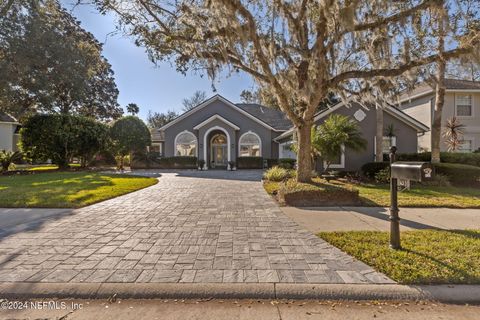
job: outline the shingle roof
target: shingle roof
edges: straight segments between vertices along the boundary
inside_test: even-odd
[[[150,129],[151,136],[152,142],[160,141],[164,141],[164,131],[161,131],[157,128],[152,128],[154,129]]]
[[[463,80],[453,79],[446,79],[445,81],[447,89],[452,89],[452,90],[456,89],[461,90],[469,90],[471,89],[476,90],[480,90],[480,82],[476,81]]]
[[[480,90],[480,82],[476,81],[463,80],[455,79],[445,79],[446,90]],[[422,83],[414,88],[413,90],[406,92],[401,95],[400,99],[403,100],[415,96],[420,95],[423,93],[427,93],[433,91],[432,87],[425,83]]]
[[[3,112],[0,112],[0,122],[9,122],[16,123],[18,122],[15,118],[8,114]]]
[[[241,109],[278,130],[287,130],[292,127],[292,123],[285,115],[282,111],[264,106],[259,104],[252,104],[240,103],[235,105]]]

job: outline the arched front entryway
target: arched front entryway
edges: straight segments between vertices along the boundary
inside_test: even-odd
[[[228,151],[227,136],[221,131],[211,132],[210,147],[210,167],[215,168],[226,167],[228,164]]]
[[[231,161],[231,155],[230,146],[231,140],[228,131],[221,127],[216,126],[211,128],[205,133],[204,138],[204,158],[206,162],[205,166],[209,168],[221,168],[228,169],[228,162]]]

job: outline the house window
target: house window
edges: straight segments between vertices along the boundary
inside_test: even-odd
[[[391,147],[396,146],[396,136],[390,137],[386,136],[388,137],[383,137],[383,145],[382,143],[383,149],[383,153],[385,154],[389,154],[390,152]]]
[[[159,155],[162,155],[162,147],[161,143],[151,143],[153,144],[149,147],[149,151],[153,153],[155,153]]]
[[[472,152],[473,150],[473,142],[472,140],[464,139],[461,143],[458,150],[460,151],[458,152]]]
[[[389,154],[392,146],[396,146],[396,137],[394,136],[390,137],[388,136],[384,136],[383,139],[382,146],[382,150],[383,154]],[[376,154],[376,137],[374,137],[374,154]]]
[[[296,159],[296,155],[294,151],[292,149],[293,141],[287,141],[289,142],[280,143],[279,146],[279,158],[285,158]]]
[[[472,109],[473,103],[473,99],[472,95],[468,95],[461,94],[457,95],[456,94],[455,106],[456,112],[456,116],[463,117],[471,117],[473,114]]]
[[[261,156],[261,141],[260,137],[256,134],[252,132],[247,132],[240,137],[239,142],[239,155],[240,157],[257,156],[257,157]]]
[[[332,161],[329,165],[329,169],[336,169],[345,168],[345,147],[343,144],[341,147],[341,154],[338,155],[336,159]],[[324,168],[328,167],[327,166],[327,164],[325,160],[323,163]]]
[[[182,133],[178,134],[175,140],[175,152],[176,156],[188,156],[192,157],[196,156],[197,146],[197,140],[194,134],[190,132],[186,131],[182,132]]]

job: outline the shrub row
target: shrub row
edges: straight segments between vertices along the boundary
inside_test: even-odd
[[[361,167],[361,171],[364,176],[370,179],[374,179],[377,174],[381,171],[389,167],[390,166],[389,162],[371,162],[365,164]]]
[[[438,175],[443,175],[447,176],[450,182],[455,185],[464,185],[468,186],[477,185],[480,183],[480,167],[473,166],[469,165],[449,163],[442,163],[438,164],[435,164],[435,173]]]
[[[440,156],[442,163],[451,163],[471,165],[480,167],[480,153],[464,153],[446,152],[442,152]],[[431,162],[431,152],[424,152],[422,153],[401,153],[396,156],[397,161],[416,161]],[[385,155],[383,160],[388,161],[388,155]]]
[[[148,155],[143,158],[137,157],[133,163],[132,161],[132,167],[137,169],[142,168],[147,168],[170,169],[193,169],[197,168],[197,158],[195,157],[184,156],[166,157],[157,158],[153,157],[147,157]]]
[[[271,168],[275,166],[278,166],[285,169],[290,169],[294,168],[296,160],[287,158],[274,159],[259,157],[237,157],[237,169],[263,169],[265,160],[267,168]]]
[[[238,157],[237,160],[237,164],[236,164],[238,169],[262,169],[263,167],[263,158],[261,157]]]
[[[480,167],[468,165],[453,163],[442,163],[434,165],[436,175],[442,175],[447,177],[449,181],[453,184],[460,185],[476,185],[480,183]],[[378,179],[384,169],[389,168],[389,162],[371,162],[373,163],[368,163],[362,166],[361,170],[363,175],[371,179]],[[415,161],[421,161],[420,159]]]

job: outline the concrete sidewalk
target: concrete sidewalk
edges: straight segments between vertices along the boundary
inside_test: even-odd
[[[376,207],[332,207],[310,208],[282,207],[282,211],[293,220],[305,228],[314,233],[325,231],[349,231],[358,230],[389,231],[389,222],[388,218],[389,214],[388,208]],[[439,208],[400,208],[401,230],[428,229],[480,229],[480,209],[461,209]]]
[[[374,318],[397,320],[407,319],[412,320],[478,319],[480,311],[480,306],[447,305],[427,302],[404,302],[400,301],[390,302],[378,301],[372,302],[326,301],[303,301],[249,300],[228,301],[220,300],[120,300],[113,301],[101,300],[64,300],[65,309],[54,309],[50,308],[19,310],[5,310],[0,313],[0,319],[80,319],[84,320],[109,319],[146,319],[150,320],[157,319],[165,320],[184,319],[198,319],[221,320],[227,319],[262,320],[292,320],[315,319],[330,320],[343,319],[370,320]],[[33,303],[51,302],[42,300]]]
[[[36,299],[109,299],[113,297],[124,299],[259,299],[334,300],[363,301],[367,300],[398,301],[437,301],[447,303],[467,303],[480,304],[480,285],[423,285],[413,286],[393,284],[344,284],[312,283],[308,284],[294,283],[172,283],[51,283],[5,282],[0,284],[0,299],[6,299],[12,301]]]

